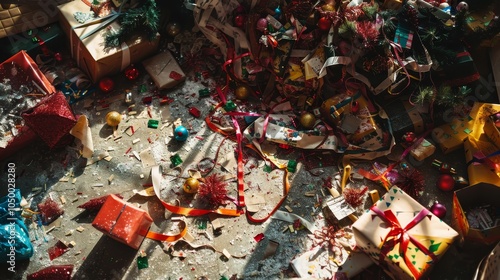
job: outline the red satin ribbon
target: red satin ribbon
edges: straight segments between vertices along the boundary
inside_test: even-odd
[[[399,244],[399,253],[403,258],[407,266],[415,278],[418,279],[421,274],[415,267],[407,256],[406,253],[410,242],[418,248],[425,254],[431,257],[433,261],[437,261],[437,256],[429,250],[415,238],[407,232],[430,214],[430,211],[424,208],[414,217],[412,221],[403,228],[400,224],[397,218],[391,210],[382,211],[374,205],[369,209],[372,211],[392,228],[383,241],[380,256],[380,262],[383,262],[386,256],[392,249],[394,245]]]

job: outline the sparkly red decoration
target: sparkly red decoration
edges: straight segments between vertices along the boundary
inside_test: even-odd
[[[88,211],[96,212],[99,211],[102,206],[106,200],[109,196],[110,195],[106,195],[96,198],[92,199],[87,202],[83,204],[78,206],[78,208],[80,208],[84,209]],[[121,199],[123,199],[123,198],[120,194],[114,194]]]
[[[42,269],[27,276],[27,280],[71,280],[71,276],[74,266],[71,264],[67,265],[52,265]]]
[[[424,177],[422,173],[418,170],[413,168],[408,167],[404,167],[398,171],[398,175],[393,184],[397,186],[402,190],[413,198],[418,199],[421,195],[423,191],[425,186]]]
[[[48,247],[48,251],[49,257],[51,261],[56,258],[62,255],[69,250],[68,246],[67,246],[62,242],[59,240],[55,245],[49,248]]]
[[[339,229],[338,226],[327,226],[329,227],[324,227],[320,230],[316,230],[314,233],[313,244],[314,247],[319,246],[327,246],[335,255],[337,257],[342,254],[342,245],[339,243],[337,238],[345,235],[344,229]]]
[[[99,87],[102,92],[107,93],[111,92],[114,88],[114,81],[110,78],[103,78],[99,83]]]
[[[224,180],[223,177],[216,174],[213,174],[206,177],[203,182],[201,182],[198,192],[198,196],[212,207],[216,207],[222,204],[226,201],[227,189],[226,191],[227,184]]]
[[[38,211],[41,212],[42,219],[44,224],[48,224],[55,220],[56,219],[64,213],[64,211],[59,205],[59,204],[50,198],[48,198],[45,202],[38,204]]]
[[[342,194],[343,194],[344,197],[346,202],[348,203],[353,207],[358,207],[362,205],[365,199],[365,195],[368,191],[368,187],[364,186],[363,188],[352,188],[354,187],[345,188]]]
[[[451,191],[454,189],[455,185],[455,181],[453,177],[449,174],[441,174],[437,182],[437,187],[441,190],[446,192]]]
[[[129,66],[124,70],[125,77],[127,78],[127,79],[132,81],[133,80],[137,79],[139,75],[139,70],[133,64]]]
[[[51,148],[56,147],[75,125],[77,121],[75,116],[65,97],[60,91],[49,96],[43,100],[33,108],[22,114],[23,119],[28,126],[39,135],[42,140]]]
[[[324,31],[328,31],[330,28],[332,24],[332,21],[330,19],[326,17],[323,17],[319,19],[317,25],[320,30]]]

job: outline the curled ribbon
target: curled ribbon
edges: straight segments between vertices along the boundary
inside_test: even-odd
[[[394,245],[399,244],[399,253],[403,258],[406,265],[417,280],[421,274],[414,266],[406,254],[407,249],[410,242],[423,252],[425,254],[432,258],[433,261],[437,261],[437,256],[431,252],[415,238],[407,232],[430,214],[430,211],[424,208],[414,217],[412,221],[403,228],[400,224],[397,218],[391,210],[382,211],[374,205],[370,209],[386,223],[392,228],[383,241],[379,258],[380,262],[383,262],[385,257],[392,249]]]

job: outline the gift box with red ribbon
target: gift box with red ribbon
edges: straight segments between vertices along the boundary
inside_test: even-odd
[[[111,194],[106,200],[92,223],[94,227],[108,236],[137,250],[146,236],[153,221],[150,215],[142,209],[136,207]]]
[[[394,279],[425,279],[432,267],[444,254],[457,237],[458,233],[400,189],[393,186],[384,196],[353,224],[353,230],[357,246],[368,255]]]

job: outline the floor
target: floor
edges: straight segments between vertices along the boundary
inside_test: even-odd
[[[145,104],[142,98],[155,95],[155,86],[143,69],[139,67],[141,74],[136,81],[128,81],[121,74],[113,77],[117,89],[107,94],[96,92],[73,105],[74,113],[88,116],[95,148],[93,163],[78,156],[76,143],[51,151],[42,142],[35,143],[1,163],[5,167],[9,161],[16,163],[16,183],[32,207],[50,197],[56,200],[65,197],[64,213],[59,219],[60,224],[42,229],[30,228],[35,253],[31,260],[16,264],[16,274],[9,274],[8,279],[24,279],[30,274],[50,265],[74,264],[73,279],[285,279],[297,277],[290,265],[291,260],[313,248],[311,233],[306,228],[290,232],[289,222],[271,218],[262,223],[252,223],[243,215],[236,217],[185,217],[192,244],[180,242],[171,248],[158,241],[145,239],[139,250],[135,250],[110,238],[93,228],[91,224],[95,216],[77,207],[91,199],[108,194],[121,194],[126,201],[147,211],[154,220],[151,230],[164,233],[178,231],[175,215],[165,210],[157,196],[142,196],[140,192],[151,185],[151,166],[145,166],[134,154],[151,148],[154,165],[163,166],[161,185],[164,189],[161,199],[171,203],[178,201],[184,205],[197,205],[197,199],[183,192],[182,187],[191,170],[197,170],[211,159],[217,161],[212,172],[228,177],[229,196],[236,197],[235,168],[237,143],[209,130],[204,119],[215,103],[211,97],[199,98],[198,91],[213,83],[212,78],[197,77],[191,73],[186,82],[177,88],[159,92],[173,102],[160,105],[161,98],[154,97],[151,104]],[[340,173],[335,154],[326,154],[322,167],[313,161],[303,161],[305,151],[278,149],[276,157],[283,162],[293,159],[298,161],[297,171],[290,174],[291,191],[280,210],[298,215],[320,228],[327,225],[321,205],[329,196],[322,186],[325,180]],[[265,217],[283,195],[283,172],[278,170],[264,171],[266,163],[253,151],[244,149],[245,166],[246,198],[252,197],[261,202],[255,204],[258,210],[254,217]],[[480,247],[461,247],[455,244],[435,266],[429,279],[471,279],[479,261],[491,249]],[[426,189],[419,202],[427,208],[436,200],[451,209],[452,194],[442,192],[435,187],[438,173],[430,164],[434,157],[454,164],[458,174],[466,177],[463,149],[445,156],[439,151],[423,162],[410,161],[413,165],[425,174]],[[122,137],[114,141],[113,130],[105,122],[105,114],[112,109],[126,116],[116,130]],[[373,264],[352,279],[390,279]],[[68,244],[75,241],[62,256],[50,261],[47,253],[47,249],[59,241]],[[179,118],[191,133],[185,142],[176,141],[173,136],[173,124]],[[349,184],[366,186],[383,194],[384,188],[366,180],[355,179]],[[130,115],[123,95],[126,90],[132,92],[135,115]],[[196,118],[188,113],[188,104],[201,110],[201,118]],[[172,169],[170,159],[171,155],[177,155],[184,161],[177,167]],[[138,259],[143,253],[148,261],[148,268],[138,269]],[[98,110],[103,99],[114,100],[106,110]],[[159,128],[148,128],[148,119],[160,120]],[[355,210],[360,216],[370,204],[369,197],[363,206]],[[370,166],[371,162],[356,161],[356,167]],[[134,126],[135,134],[129,135],[124,129]],[[450,223],[451,217],[449,211],[443,221]],[[401,148],[396,146],[394,153],[401,152]],[[6,175],[2,173],[1,180],[6,181]],[[235,209],[230,202],[226,207]],[[99,156],[112,158],[99,160]],[[2,188],[2,197],[7,192]]]

